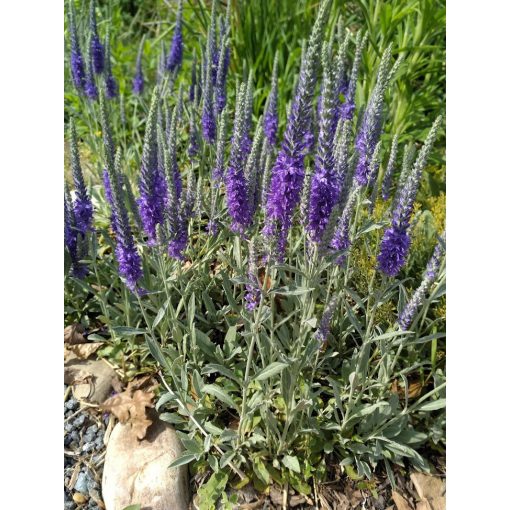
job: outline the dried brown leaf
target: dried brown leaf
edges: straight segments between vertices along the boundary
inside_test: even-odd
[[[106,400],[101,407],[104,411],[112,413],[121,423],[126,424],[130,416],[129,410],[130,410],[132,404],[132,400],[131,395],[126,392],[124,392],[111,397]]]
[[[411,480],[416,489],[417,492],[420,499],[426,499],[430,500],[444,496],[445,492],[445,485],[443,480],[439,477],[416,472],[411,474]]]
[[[132,430],[135,434],[138,439],[141,440],[146,436],[147,430],[150,426],[152,424],[151,420],[144,417],[138,417],[137,419],[132,421]]]
[[[393,500],[396,504],[397,510],[412,510],[412,508],[406,499],[396,491],[392,491],[392,496]]]
[[[101,407],[105,411],[113,413],[120,422],[124,424],[129,422],[138,439],[142,440],[145,436],[148,428],[152,423],[152,420],[147,417],[146,408],[153,408],[152,400],[154,396],[154,392],[147,392],[140,390],[136,390],[133,394],[129,386],[125,391],[106,400]]]
[[[64,361],[68,361],[74,357],[84,360],[87,359],[99,349],[103,344],[102,342],[96,342],[92,343],[86,343],[72,344],[64,345]]]
[[[84,343],[87,341],[83,335],[84,329],[81,324],[76,323],[71,325],[64,328],[64,343],[71,344],[71,345]]]

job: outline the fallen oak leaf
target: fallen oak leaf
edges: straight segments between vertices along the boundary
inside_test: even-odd
[[[135,434],[138,439],[141,440],[146,436],[147,430],[152,424],[151,420],[144,417],[140,417],[135,421],[133,421],[131,426],[132,430]]]
[[[106,400],[101,407],[103,411],[110,412],[115,415],[115,416],[121,423],[125,424],[129,420],[130,414],[130,409],[132,404],[131,397],[130,393],[124,392],[113,396]]]
[[[136,390],[133,394],[131,388],[128,387],[125,391],[106,400],[101,407],[103,411],[111,412],[122,424],[130,423],[131,427],[137,438],[141,440],[145,437],[148,427],[152,424],[152,420],[147,418],[146,408],[153,408],[152,400],[154,396],[153,392],[146,392],[142,390]]]

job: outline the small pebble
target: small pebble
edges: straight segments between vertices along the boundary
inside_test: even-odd
[[[78,504],[82,504],[86,502],[87,500],[86,496],[78,492],[74,494],[73,493],[73,498],[74,502]]]
[[[73,510],[77,507],[76,506],[75,502],[71,500],[72,501],[66,501],[64,504],[64,510]]]
[[[94,442],[95,438],[94,435],[89,434],[85,434],[83,437],[83,442],[86,443]]]
[[[78,404],[77,400],[73,398],[70,398],[65,404],[65,408],[69,410],[74,410],[77,408]]]
[[[74,428],[74,427],[73,423],[69,422],[68,422],[64,424],[64,430],[67,432],[71,432]]]
[[[74,423],[75,428],[77,427],[81,427],[84,423],[86,418],[84,414],[82,414],[76,418],[73,423]]]
[[[89,435],[94,435],[96,434],[98,430],[98,426],[95,424],[86,429],[86,434]]]
[[[84,494],[88,494],[87,484],[88,480],[88,477],[86,473],[82,471],[78,475],[77,479],[74,486],[74,490],[79,492],[80,493]]]
[[[86,442],[82,447],[82,451],[86,453],[91,451],[94,450],[95,446],[94,443],[90,442]]]
[[[98,488],[98,484],[95,479],[91,478],[90,477],[87,481],[87,491],[90,495],[90,492]]]

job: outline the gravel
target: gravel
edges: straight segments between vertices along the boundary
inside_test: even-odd
[[[64,510],[101,510],[101,481],[105,450],[104,439],[105,430],[108,424],[107,415],[95,415],[85,409],[80,409],[80,403],[73,397],[69,395],[68,399],[64,403],[64,419],[68,421],[64,422]],[[87,502],[78,504],[73,499],[73,495],[78,493],[87,498]]]

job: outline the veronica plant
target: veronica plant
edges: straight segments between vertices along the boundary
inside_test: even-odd
[[[103,150],[96,156],[105,181],[85,188],[72,125],[71,148],[75,201],[65,189],[65,245],[73,270],[68,278],[83,277],[82,288],[91,289],[100,308],[89,315],[107,326],[101,340],[125,357],[110,359],[129,373],[156,372],[161,382],[156,410],[179,430],[185,451],[172,465],[192,464],[192,470],[212,473],[198,495],[200,508],[211,508],[211,488],[250,482],[263,492],[273,482],[290,485],[298,492],[310,494],[313,481],[327,478],[326,454],[335,460],[349,476],[370,478],[378,465],[387,470],[391,482],[394,465],[430,470],[421,446],[443,447],[444,369],[437,352],[444,347],[444,320],[441,309],[445,288],[442,234],[424,277],[406,263],[413,250],[412,212],[442,119],[436,120],[416,157],[410,144],[400,162],[395,132],[403,142],[410,138],[392,125],[392,110],[388,106],[390,83],[396,76],[400,60],[390,46],[381,51],[377,76],[365,76],[366,37],[361,30],[354,36],[330,17],[332,0],[323,0],[302,56],[299,46],[283,70],[275,56],[270,83],[247,65],[241,78],[234,60],[229,70],[230,49],[234,56],[234,14],[222,16],[220,4],[214,1],[208,27],[202,27],[208,41],[179,55],[178,32],[185,23],[180,3],[171,49],[165,61],[176,61],[172,74],[161,75],[161,53],[147,65],[146,86],[159,68],[160,78],[146,112],[143,96],[130,104],[129,90],[125,97],[133,119],[132,131],[122,128],[118,102],[106,102],[102,88],[99,92],[99,115]],[[87,228],[92,240],[89,274],[79,274],[84,261],[78,246],[79,233]],[[283,84],[302,59],[292,97],[283,92]],[[94,119],[96,104],[86,105],[93,114],[87,140],[95,140]],[[359,88],[375,82],[366,105]],[[418,397],[409,395],[410,380],[421,387]],[[276,149],[278,123],[284,124],[281,145]],[[382,155],[389,159],[382,173]],[[73,304],[79,299],[74,285]],[[91,196],[96,210],[90,213]],[[235,92],[229,85],[237,79]]]

